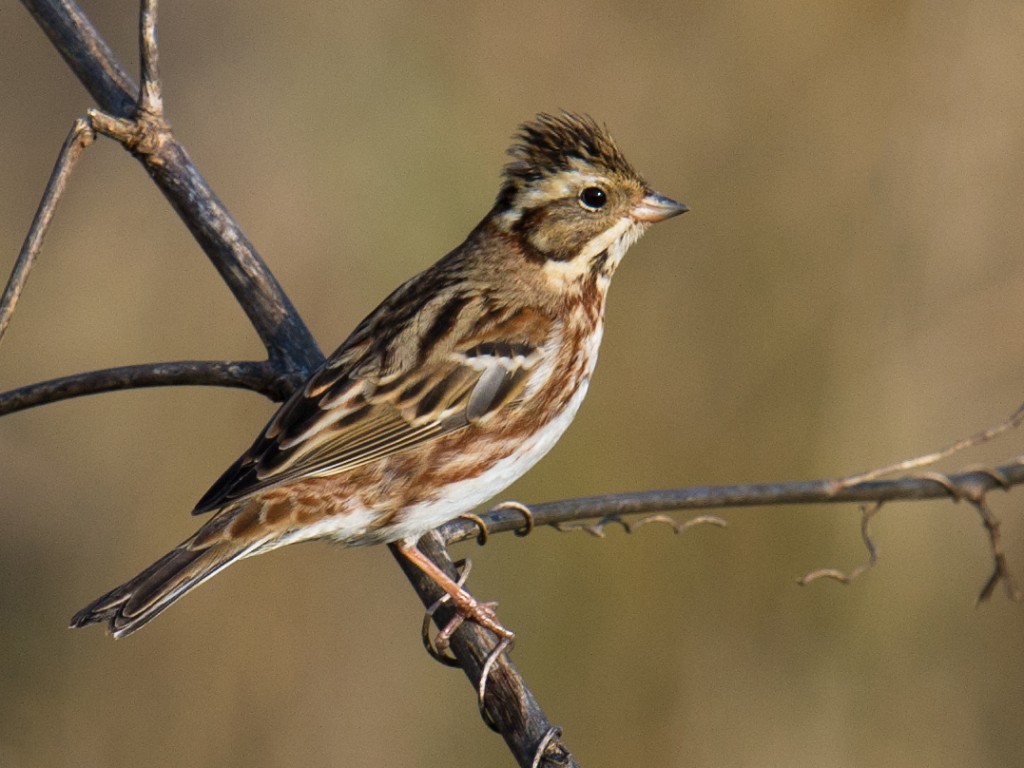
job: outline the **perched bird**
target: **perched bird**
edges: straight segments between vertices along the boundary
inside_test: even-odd
[[[478,603],[415,548],[420,535],[480,505],[520,477],[550,450],[575,417],[596,364],[609,283],[625,252],[650,225],[687,211],[687,206],[655,193],[629,164],[609,134],[590,117],[566,113],[557,116],[542,114],[519,128],[494,206],[460,246],[395,290],[279,409],[250,448],[227,470],[198,503],[193,514],[214,514],[195,534],[131,580],[100,597],[73,617],[72,628],[105,621],[116,638],[136,631],[193,588],[236,561],[300,541],[324,539],[351,545],[391,542],[450,595],[461,615],[507,637],[489,605]]]

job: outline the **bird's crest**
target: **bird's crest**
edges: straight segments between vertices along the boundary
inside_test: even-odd
[[[558,116],[542,113],[533,120],[521,125],[508,152],[513,159],[505,166],[503,190],[515,188],[561,171],[594,169],[598,171],[627,175],[639,179],[639,175],[625,158],[606,128],[588,116],[565,112]]]

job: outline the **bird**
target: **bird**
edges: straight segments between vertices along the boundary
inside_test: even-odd
[[[689,207],[654,191],[626,159],[605,126],[583,113],[541,113],[518,127],[493,206],[460,246],[395,289],[279,408],[249,448],[217,480],[196,505],[193,515],[213,514],[194,534],[133,578],[92,602],[71,619],[71,628],[106,622],[108,633],[120,638],[137,631],[191,590],[239,560],[302,541],[329,540],[348,546],[391,543],[450,596],[459,615],[507,638],[513,635],[496,618],[492,603],[479,602],[429,560],[415,545],[424,533],[481,505],[523,475],[554,446],[576,415],[590,383],[603,333],[606,298],[610,282],[628,248],[653,224],[686,212]]]

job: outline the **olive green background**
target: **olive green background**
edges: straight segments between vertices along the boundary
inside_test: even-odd
[[[602,360],[578,420],[552,455],[502,497],[527,501],[692,484],[794,480],[843,475],[935,449],[1004,418],[1021,402],[1024,337],[1024,5],[1017,2],[590,2],[504,4],[164,2],[160,15],[166,113],[194,160],[262,253],[327,352],[396,284],[455,246],[490,206],[514,126],[540,110],[583,110],[608,123],[627,155],[657,190],[690,204],[692,213],[655,228],[629,253],[612,288]],[[114,643],[98,629],[67,631],[72,612],[149,563],[194,530],[190,507],[270,416],[272,404],[244,390],[181,388],[109,394],[61,403],[0,419],[0,762],[2,766],[509,766],[505,745],[479,722],[472,692],[462,675],[431,662],[418,645],[419,605],[387,551],[306,544],[234,566],[134,637]],[[886,506],[875,527],[881,563],[853,585],[795,586],[795,577],[818,566],[852,567],[865,559],[853,505],[728,511],[729,529],[696,529],[678,537],[659,525],[601,540],[547,530],[456,549],[477,561],[470,584],[520,636],[513,657],[585,766],[1017,766],[1024,754],[1024,607],[997,595],[977,611],[972,602],[991,570],[985,535],[969,505],[940,502]],[[257,359],[263,350],[229,293],[137,162],[103,139],[81,161],[0,353],[0,388],[109,365],[192,358]],[[92,103],[20,5],[0,7],[0,269],[9,270],[67,128]],[[85,9],[134,72],[136,2],[89,2]],[[992,494],[1013,571],[1024,582],[1023,492]],[[1016,434],[942,466],[1004,461],[1023,450]]]

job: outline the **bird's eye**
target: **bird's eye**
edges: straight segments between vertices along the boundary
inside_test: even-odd
[[[589,209],[594,210],[602,208],[607,203],[607,196],[604,190],[598,187],[586,187],[579,195],[579,199],[582,205]]]

